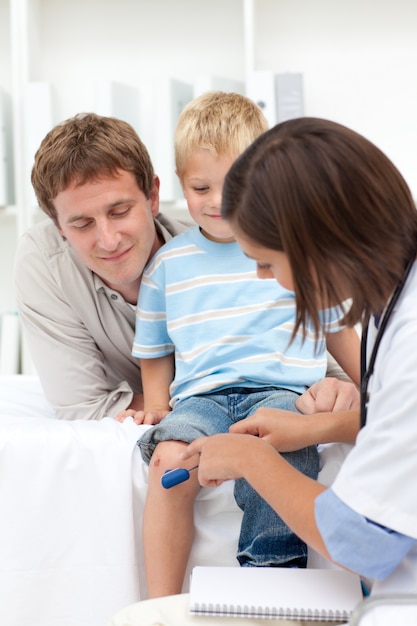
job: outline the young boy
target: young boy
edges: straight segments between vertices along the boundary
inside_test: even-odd
[[[220,216],[222,188],[226,173],[235,159],[253,140],[267,129],[265,118],[257,105],[242,95],[214,92],[202,95],[186,106],[179,119],[175,136],[176,168],[189,211],[198,226],[173,239],[156,254],[144,274],[138,303],[136,333],[132,354],[141,359],[145,412],[123,412],[118,419],[133,415],[138,423],[155,424],[137,441],[143,457],[150,464],[148,492],[143,521],[143,543],[149,597],[180,593],[193,538],[193,503],[199,488],[195,472],[191,472],[189,480],[170,490],[163,489],[160,479],[166,470],[181,466],[181,454],[188,443],[201,436],[228,431],[232,424],[261,410],[286,409],[297,415],[295,401],[306,387],[323,378],[326,367],[326,344],[324,336],[317,348],[314,332],[307,333],[305,342],[299,334],[290,342],[295,320],[295,294],[278,286],[274,280],[258,280],[256,264],[244,255],[232,237],[230,227]],[[242,480],[235,483],[235,498],[243,513],[237,559],[242,566],[306,566],[307,548],[248,484]],[[341,309],[329,309],[322,314],[326,331],[329,350],[356,383],[359,379],[359,342],[354,330],[340,329]],[[317,478],[318,454],[315,445],[285,454],[288,461],[308,476]],[[197,458],[189,461],[189,468],[198,464]]]

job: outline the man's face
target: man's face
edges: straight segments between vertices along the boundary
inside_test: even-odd
[[[138,186],[134,176],[131,172],[120,171],[117,176],[105,177],[85,183],[79,186],[75,183],[57,195],[53,202],[56,209],[60,233],[70,244],[79,260],[95,273],[110,287],[122,294],[128,302],[136,303],[141,277],[145,264],[160,246],[153,219],[158,214],[159,200],[159,181],[155,176],[155,183],[149,201]]]

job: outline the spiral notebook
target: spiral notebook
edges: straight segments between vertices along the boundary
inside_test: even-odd
[[[363,599],[360,577],[344,570],[328,569],[265,568],[216,567],[198,566],[193,568],[190,586],[190,614],[197,615],[309,620],[316,621],[347,621],[355,608]]]

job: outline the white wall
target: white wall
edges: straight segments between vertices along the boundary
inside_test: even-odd
[[[11,84],[11,71],[9,50],[10,46],[9,25],[9,12],[8,3],[4,0],[0,0],[0,86],[1,86],[10,90]]]
[[[156,78],[171,77],[191,82],[198,73],[219,73],[227,77],[243,76],[243,16],[241,0],[124,0],[41,0],[43,18],[40,33],[42,57],[32,72],[33,80],[49,80],[56,86],[59,115],[66,118],[80,111],[89,110],[93,104],[93,80],[107,79],[138,86]]]
[[[256,69],[271,69],[277,72],[295,71],[303,73],[304,80],[306,115],[325,117],[345,124],[360,132],[373,141],[392,159],[404,176],[417,199],[417,2],[412,0],[257,0],[258,14],[256,33]]]
[[[12,270],[16,238],[16,220],[10,213],[2,217],[0,224],[0,313],[5,312],[14,311],[15,305],[12,278]]]
[[[417,198],[417,170],[415,166],[417,139],[417,82],[415,75],[417,64],[417,1],[406,0],[255,0],[255,69],[271,69],[277,72],[302,72],[304,80],[306,115],[327,117],[351,126],[378,144],[399,167]],[[51,80],[56,92],[57,116],[62,119],[93,107],[93,80],[105,78],[137,86],[157,77],[169,76],[192,82],[201,73],[217,74],[241,80],[245,78],[245,59],[242,0],[96,0],[39,0],[42,17],[39,30],[41,53],[32,65],[32,80]]]

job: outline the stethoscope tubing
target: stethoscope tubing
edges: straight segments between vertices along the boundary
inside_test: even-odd
[[[378,330],[368,365],[367,362],[367,343],[369,319],[364,327],[361,340],[361,362],[360,366],[361,374],[360,399],[360,428],[365,427],[367,416],[367,407],[369,399],[368,387],[370,379],[373,373],[376,358],[380,343],[388,323],[393,313],[395,307],[404,288],[411,270],[416,259],[412,258],[408,263],[403,277],[401,281],[394,291],[387,306],[378,326]]]

